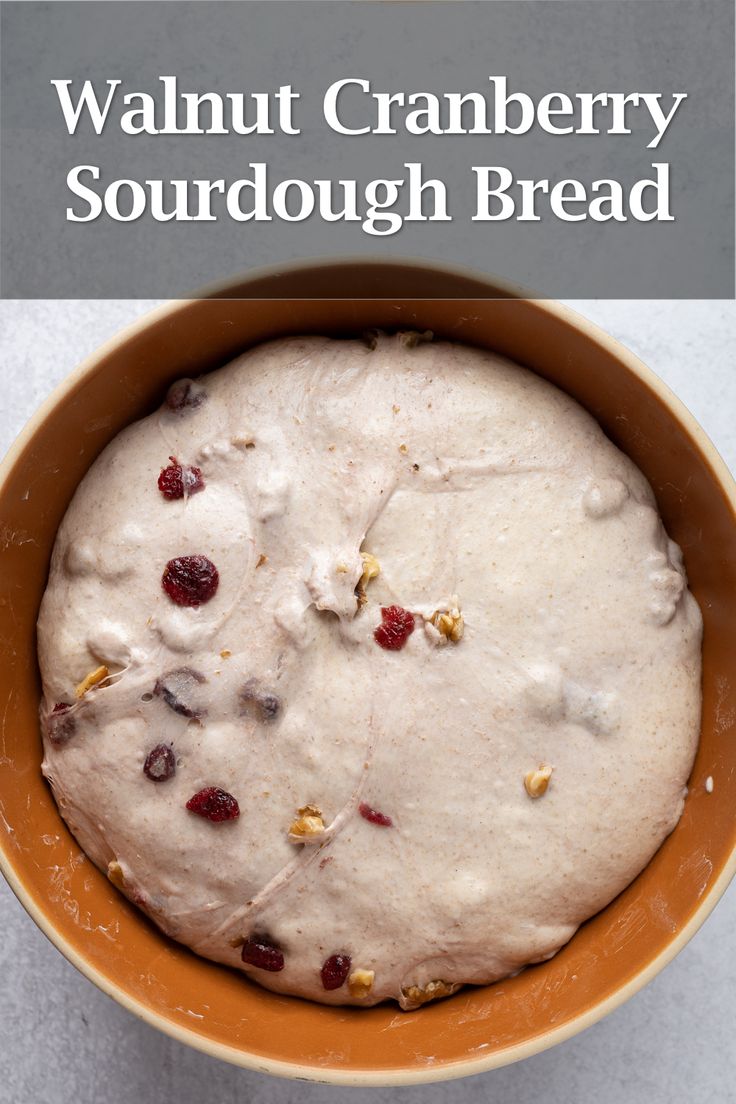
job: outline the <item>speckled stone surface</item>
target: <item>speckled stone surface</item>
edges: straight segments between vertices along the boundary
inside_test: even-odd
[[[0,1104],[312,1104],[332,1104],[349,1095],[351,1102],[426,1104],[578,1104],[728,1104],[736,1099],[733,1072],[736,1000],[736,886],[732,886],[701,931],[670,966],[642,992],[588,1032],[528,1061],[464,1081],[406,1089],[346,1090],[276,1080],[228,1066],[174,1042],[135,1019],[78,974],[44,938],[2,882],[0,900]],[[736,335],[736,304],[712,302],[586,302],[570,303],[628,345],[670,385],[707,430],[732,470],[736,469],[736,380],[732,352]],[[0,449],[3,453],[26,420],[57,383],[100,342],[153,306],[153,302],[0,301],[0,346],[3,350],[3,400],[0,406]]]

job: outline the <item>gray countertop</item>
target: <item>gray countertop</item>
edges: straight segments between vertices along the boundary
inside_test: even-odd
[[[0,1104],[326,1104],[350,1097],[351,1103],[393,1101],[409,1104],[589,1104],[726,1104],[736,1100],[736,886],[732,886],[699,933],[669,967],[631,1001],[584,1034],[527,1061],[463,1081],[407,1089],[349,1090],[275,1080],[218,1062],[169,1039],[130,1015],[74,970],[37,929],[3,882],[0,896]],[[736,302],[582,302],[570,303],[628,345],[670,385],[706,429],[732,470],[736,470],[736,375],[732,364],[736,325]],[[138,301],[0,301],[0,329],[3,364],[3,401],[0,416],[0,449],[3,453],[23,424],[58,381],[103,340],[155,304]]]

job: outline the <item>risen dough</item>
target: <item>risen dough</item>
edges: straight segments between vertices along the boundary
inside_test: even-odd
[[[457,345],[380,337],[374,350],[362,343],[303,336],[262,345],[193,386],[194,405],[161,410],[119,434],[84,478],[60,528],[39,621],[46,773],[65,818],[88,855],[169,934],[202,954],[243,970],[267,987],[324,1001],[369,1004],[395,997],[407,1008],[458,983],[487,983],[556,953],[582,921],[610,901],[644,866],[680,817],[699,730],[701,617],[685,581],[680,552],[663,529],[646,479],[576,403],[532,373],[488,353]],[[175,605],[161,587],[162,570],[170,558],[206,555],[220,571],[214,598],[195,608]],[[169,457],[201,469],[204,488],[175,502],[164,499],[156,482]],[[237,798],[240,817],[216,824],[185,809],[192,794],[212,785]],[[412,612],[416,627],[400,651],[380,648],[373,634],[389,604]],[[279,949],[285,967],[275,973],[242,962],[240,943],[250,938]],[[152,781],[142,770],[149,751],[162,743],[173,747],[177,773],[167,781]],[[178,685],[192,718],[171,707],[156,681],[180,667],[196,674]],[[355,591],[363,570],[362,549],[381,564],[359,612]],[[354,980],[325,990],[320,968],[334,954]],[[324,835],[288,835],[306,805]],[[110,672],[77,701],[74,687],[103,664]],[[360,805],[391,820],[390,826],[360,815]],[[435,627],[443,610],[456,641]]]

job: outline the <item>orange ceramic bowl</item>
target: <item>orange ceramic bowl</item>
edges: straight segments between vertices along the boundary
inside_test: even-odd
[[[678,952],[711,911],[736,869],[736,677],[736,487],[711,443],[677,399],[627,350],[583,319],[555,303],[517,298],[513,289],[426,264],[356,262],[301,265],[250,277],[203,300],[176,302],[154,312],[105,345],[62,384],[19,437],[4,463],[0,485],[0,530],[3,542],[0,686],[0,856],[6,877],[33,919],[71,962],[122,1005],[171,1035],[220,1058],[261,1071],[340,1084],[394,1084],[428,1081],[477,1073],[533,1054],[589,1026],[641,988]],[[121,896],[85,857],[65,827],[41,774],[35,624],[57,526],[77,485],[98,453],[122,427],[157,406],[171,380],[212,369],[257,342],[289,333],[355,333],[369,327],[432,329],[438,336],[494,349],[538,372],[580,401],[649,478],[668,530],[683,549],[690,583],[704,615],[704,696],[701,740],[682,820],[641,875],[613,903],[585,924],[555,958],[487,988],[472,988],[414,1013],[401,1013],[393,1003],[366,1010],[331,1008],[273,994],[171,942]],[[707,775],[715,780],[712,794],[704,789]]]

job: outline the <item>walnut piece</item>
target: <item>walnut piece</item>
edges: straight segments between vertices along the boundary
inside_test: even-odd
[[[431,342],[434,337],[433,331],[428,329],[422,332],[416,331],[405,331],[398,334],[399,342],[406,349],[416,348],[419,344]]]
[[[552,773],[553,767],[541,764],[537,770],[529,771],[524,778],[524,784],[527,794],[532,798],[537,798],[542,796],[547,790]]]
[[[462,639],[464,631],[464,618],[457,605],[446,610],[438,609],[430,617],[430,622],[445,640],[456,644]]]
[[[321,811],[318,807],[312,804],[308,804],[298,810],[298,817],[292,823],[289,829],[289,838],[298,842],[303,842],[310,838],[318,837],[324,834],[325,827]]]
[[[348,978],[348,988],[351,996],[359,999],[368,996],[373,986],[375,975],[374,971],[359,968],[351,972]]]
[[[111,883],[119,889],[124,889],[124,878],[122,868],[119,862],[113,860],[108,864],[107,871],[107,876]]]
[[[461,987],[461,983],[452,983],[441,980],[434,980],[421,987],[416,985],[401,987],[401,1006],[406,1010],[417,1008],[431,1001],[452,995]]]
[[[367,552],[361,552],[361,556],[363,564],[363,572],[356,586],[355,591],[358,603],[358,609],[360,609],[366,604],[367,600],[366,588],[369,582],[380,575],[381,571],[380,563],[375,556]]]
[[[89,673],[75,688],[75,697],[79,699],[83,698],[88,691],[101,682],[109,676],[109,671],[106,666],[102,665]]]

